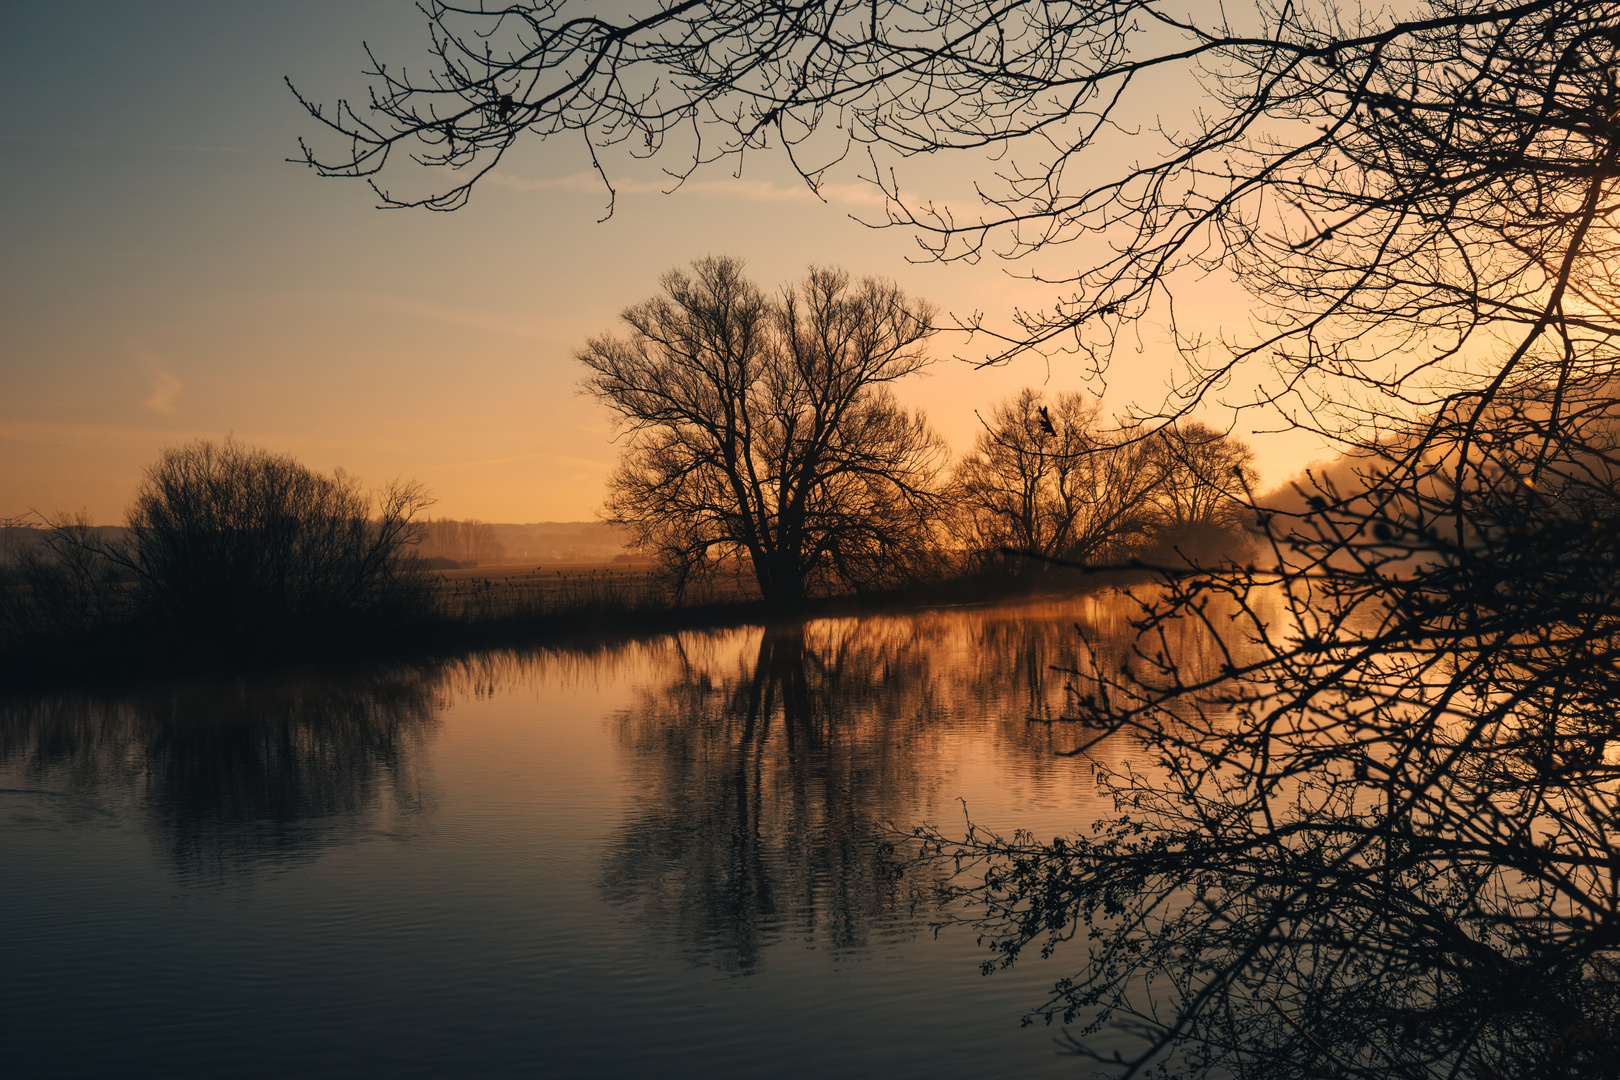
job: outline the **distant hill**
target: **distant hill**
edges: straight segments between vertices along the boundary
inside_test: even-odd
[[[540,522],[525,524],[491,524],[495,540],[502,548],[502,561],[509,563],[550,562],[605,562],[626,551],[625,543],[627,535],[624,531],[600,522]]]
[[[45,540],[49,530],[42,527],[30,525],[0,525],[0,563],[16,560],[31,552],[42,552],[45,547]],[[122,543],[128,535],[128,530],[122,526],[93,526],[91,530],[93,538],[104,544],[115,545]]]
[[[478,523],[479,530],[487,541],[477,553],[449,549],[431,537],[422,545],[421,554],[468,561],[474,564],[573,562],[607,562],[626,551],[624,531],[599,522],[541,522],[524,524]],[[28,552],[42,550],[47,529],[23,526],[0,526],[0,562],[16,560]],[[98,526],[92,530],[101,543],[120,543],[129,533],[123,526]]]

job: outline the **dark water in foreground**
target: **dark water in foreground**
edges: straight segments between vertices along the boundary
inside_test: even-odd
[[[813,622],[799,630],[688,633],[601,652],[491,653],[461,662],[334,679],[166,688],[119,698],[63,697],[0,702],[0,1072],[9,1077],[142,1076],[868,1075],[933,1077],[1085,1075],[1087,1066],[1055,1054],[1051,1030],[1018,1023],[1066,968],[1063,955],[984,978],[976,965],[986,955],[965,930],[934,935],[928,882],[894,877],[882,850],[886,824],[960,823],[964,804],[981,825],[1048,836],[1082,828],[1101,811],[1088,761],[1056,754],[1079,736],[1068,727],[1027,721],[1061,711],[1064,679],[1048,667],[1076,663],[1079,621],[1096,641],[1123,640],[1126,602],[1104,596],[1012,608]]]

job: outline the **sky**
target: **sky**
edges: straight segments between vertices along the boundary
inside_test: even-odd
[[[582,369],[573,356],[590,335],[614,330],[619,311],[656,293],[661,273],[709,253],[743,257],[760,285],[774,289],[816,263],[889,278],[948,312],[984,311],[991,319],[1050,300],[1052,290],[1014,276],[1022,265],[915,265],[915,238],[851,220],[878,212],[854,165],[834,178],[826,204],[813,199],[777,159],[751,160],[741,179],[718,167],[673,196],[628,164],[614,216],[600,223],[606,198],[574,144],[526,144],[454,214],[379,209],[364,184],[321,179],[288,159],[313,128],[283,80],[320,102],[364,97],[364,42],[395,62],[418,63],[427,37],[423,18],[409,0],[61,2],[0,6],[0,197],[0,517],[83,512],[98,524],[119,522],[144,468],[168,445],[227,436],[294,456],[322,471],[341,466],[373,486],[399,477],[423,482],[437,498],[432,515],[512,522],[592,520],[617,453],[607,410],[577,391]],[[896,391],[962,452],[980,427],[976,415],[1023,386],[1082,389],[1079,363],[1062,355],[980,370],[974,343],[935,338],[936,365]],[[1105,409],[1156,406],[1175,371],[1175,355],[1150,326],[1109,372]],[[1234,431],[1255,446],[1264,483],[1279,483],[1328,451],[1309,436],[1253,434],[1270,419],[1245,412]],[[1211,331],[1244,315],[1243,298],[1229,283],[1209,281],[1181,313]],[[987,164],[961,157],[900,177],[959,194]]]

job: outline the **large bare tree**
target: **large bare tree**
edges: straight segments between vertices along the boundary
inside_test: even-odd
[[[1196,537],[1217,541],[1250,521],[1247,492],[1254,480],[1253,453],[1242,441],[1194,420],[1148,430],[1123,430],[1102,421],[1098,401],[1075,391],[1054,394],[1049,405],[1041,392],[1028,388],[993,408],[971,450],[957,465],[951,489],[960,536],[970,550],[986,552],[1008,547],[1040,559],[1082,563],[1121,562],[1155,540],[1184,543]]]
[[[578,357],[592,371],[583,385],[616,414],[626,444],[609,486],[608,518],[631,531],[633,545],[653,553],[682,589],[690,578],[728,560],[747,560],[767,601],[794,602],[818,585],[864,586],[895,578],[933,547],[931,531],[942,445],[920,414],[901,408],[888,387],[929,363],[923,344],[932,331],[930,308],[889,283],[869,278],[856,283],[840,270],[814,269],[799,283],[769,297],[745,277],[739,260],[711,257],[665,275],[662,295],[623,312],[629,335],[594,337]]]
[[[1231,530],[1248,523],[1250,491],[1257,477],[1252,449],[1238,439],[1198,421],[1185,421],[1160,427],[1144,444],[1145,453],[1156,464],[1147,468],[1162,479],[1151,489],[1159,529],[1170,531],[1201,530]]]

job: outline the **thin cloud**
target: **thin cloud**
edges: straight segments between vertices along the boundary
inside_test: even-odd
[[[143,404],[147,409],[166,415],[174,415],[177,411],[177,402],[184,390],[184,385],[181,380],[168,371],[158,368],[153,371],[153,385],[150,394],[144,399]]]
[[[564,340],[541,324],[509,318],[486,310],[417,301],[380,294],[360,294],[368,301],[388,310],[425,319],[487,332],[503,334],[525,339],[555,343]]]

